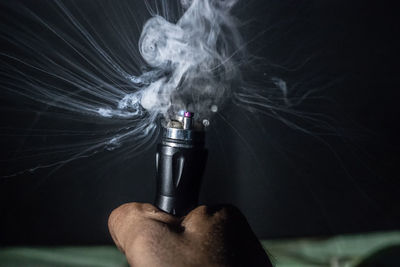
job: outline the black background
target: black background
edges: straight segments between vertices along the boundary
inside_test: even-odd
[[[239,207],[246,216],[259,238],[332,235],[336,234],[398,229],[400,224],[399,139],[397,135],[399,88],[397,52],[399,48],[397,14],[394,4],[383,1],[286,1],[247,1],[236,7],[235,12],[240,19],[248,23],[243,29],[244,39],[249,40],[261,31],[269,29],[265,34],[249,44],[248,49],[251,53],[275,62],[293,55],[299,60],[311,57],[310,61],[296,71],[283,75],[289,83],[314,78],[316,87],[327,85],[319,94],[329,101],[309,101],[300,108],[329,115],[334,120],[335,134],[315,136],[291,129],[274,118],[252,114],[230,104],[222,111],[223,117],[216,116],[207,135],[209,158],[201,194],[201,204],[231,203]],[[97,244],[111,242],[107,228],[107,219],[110,211],[123,203],[133,201],[152,202],[155,194],[154,163],[154,146],[136,157],[127,157],[115,151],[105,151],[88,158],[75,160],[58,169],[50,168],[0,179],[0,241],[3,245],[20,244]],[[1,92],[2,154],[1,163],[3,176],[38,164],[25,158],[19,162],[12,159],[13,152],[21,146],[35,148],[35,141],[22,143],[21,137],[7,134],[4,128],[29,128],[38,114],[29,110],[34,104],[6,92]],[[44,115],[35,123],[35,127],[49,128],[67,124],[74,129],[91,129],[86,123],[57,121]],[[30,4],[37,2],[43,15],[50,13],[46,1],[23,1]],[[89,12],[97,1],[82,1],[82,12]],[[58,138],[55,142],[73,143],[74,140]]]

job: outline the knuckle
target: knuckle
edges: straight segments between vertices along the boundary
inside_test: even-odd
[[[186,217],[190,220],[198,220],[202,221],[206,220],[210,217],[209,210],[208,206],[204,205],[200,205],[202,206],[199,206],[190,212]]]
[[[192,219],[207,218],[209,214],[208,209],[208,207],[204,205],[200,205],[202,206],[199,206],[193,210],[187,215],[185,219],[188,220]]]
[[[207,206],[202,205],[198,207],[193,210],[187,215],[184,218],[184,219],[181,224],[185,229],[185,232],[196,232],[203,228],[203,227],[209,223],[209,216],[207,210]]]
[[[142,208],[143,204],[141,203],[133,202],[131,203],[126,203],[117,208],[120,212],[122,214],[126,216],[134,216],[139,214],[142,213],[143,207]]]
[[[119,208],[126,213],[130,213],[139,211],[140,210],[142,205],[141,203],[133,202],[131,203],[126,203],[120,206]]]
[[[120,223],[128,216],[132,216],[138,213],[140,209],[140,204],[138,203],[125,203],[120,206],[112,211],[109,217],[108,224],[110,228],[115,228]]]
[[[148,203],[144,203],[142,204],[141,205],[140,210],[144,212],[151,213],[155,213],[159,212],[159,208],[158,210],[154,205]]]
[[[192,211],[199,215],[204,215],[208,214],[208,207],[206,205],[203,205],[199,206]]]

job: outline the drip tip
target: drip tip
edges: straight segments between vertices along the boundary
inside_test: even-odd
[[[194,114],[194,113],[188,111],[184,111],[184,117],[189,118],[193,118]]]
[[[194,114],[194,113],[186,111],[184,112],[183,123],[183,128],[184,130],[188,130],[192,128],[192,118]]]

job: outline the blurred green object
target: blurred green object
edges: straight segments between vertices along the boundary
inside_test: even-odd
[[[115,246],[96,246],[84,247],[78,246],[80,247],[18,247],[0,248],[0,266],[3,267],[123,267],[128,266],[124,256]]]
[[[274,265],[278,267],[309,267],[320,266],[343,267],[371,267],[369,266],[379,267],[400,266],[400,232],[380,232],[376,233],[369,233],[353,235],[345,235],[326,238],[308,238],[266,241],[262,241],[263,246],[268,252]]]
[[[367,267],[400,266],[400,232],[386,232],[382,233],[373,233],[353,235],[346,235],[327,238],[310,238],[261,241],[268,252],[273,262],[276,267],[305,267],[320,266],[343,267]],[[94,246],[90,247],[6,247],[0,248],[0,267],[102,267],[113,267],[128,266],[123,254],[118,251],[114,246]]]

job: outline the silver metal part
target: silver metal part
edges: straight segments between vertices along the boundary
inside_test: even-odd
[[[192,118],[188,117],[185,116],[183,119],[183,129],[187,130],[192,128]]]
[[[193,140],[193,131],[191,130],[186,129],[170,128],[165,128],[165,129],[163,132],[163,138],[173,139],[185,141],[189,141]]]
[[[195,143],[199,141],[199,132],[202,132],[204,128],[202,127],[196,127],[193,118],[194,114],[186,111],[182,111],[180,115],[169,121],[164,124],[164,128],[162,136],[162,144],[173,147],[192,148]]]
[[[192,143],[188,144],[182,143],[170,142],[166,141],[162,141],[162,144],[168,146],[178,148],[193,148],[194,146],[194,144]]]

